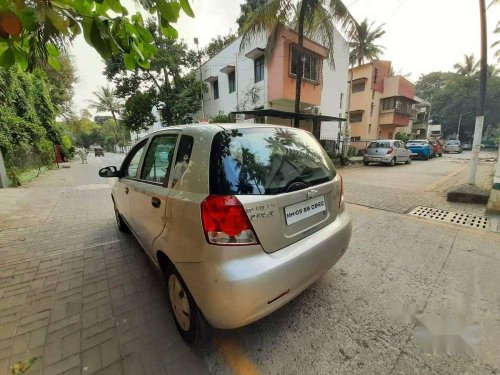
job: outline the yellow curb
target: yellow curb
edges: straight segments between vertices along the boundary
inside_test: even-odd
[[[239,375],[260,375],[261,373],[254,363],[245,355],[234,339],[217,339],[216,342],[218,348],[227,363],[232,370],[234,374]]]

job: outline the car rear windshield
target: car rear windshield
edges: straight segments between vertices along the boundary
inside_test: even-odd
[[[412,144],[419,145],[424,144],[428,144],[428,142],[426,141],[410,141],[406,144],[410,145]]]
[[[223,131],[215,135],[211,149],[210,178],[210,194],[272,195],[302,189],[332,180],[336,174],[333,164],[326,153],[316,140],[306,132],[294,129],[258,127]]]
[[[455,140],[451,140],[446,143],[449,145],[459,145],[460,143],[459,141]]]
[[[385,142],[381,141],[383,142],[374,142],[370,143],[369,148],[389,148],[390,146],[390,142]]]

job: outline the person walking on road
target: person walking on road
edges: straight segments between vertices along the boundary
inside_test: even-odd
[[[81,163],[84,164],[88,164],[87,159],[87,154],[88,154],[85,148],[81,147],[79,151],[79,155],[81,159]]]

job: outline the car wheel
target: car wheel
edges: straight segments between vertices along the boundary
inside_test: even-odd
[[[389,166],[393,167],[394,165],[395,167],[396,162],[396,158],[395,158],[391,159],[391,160],[389,164]]]
[[[441,153],[439,153],[438,156],[441,157],[444,155]]]
[[[124,233],[130,233],[130,230],[127,224],[126,224],[118,210],[117,211],[116,206],[114,210],[115,212],[115,218],[119,231],[123,232]]]
[[[411,165],[412,160],[410,156],[406,162],[405,160],[405,164],[409,165],[410,163]]]
[[[366,166],[370,165],[369,164],[369,162],[365,161],[363,161],[363,164]]]
[[[209,341],[211,336],[211,328],[202,315],[192,297],[182,278],[173,266],[169,266],[166,270],[168,294],[171,310],[177,329],[184,340],[188,343],[192,343],[198,338],[203,342]]]

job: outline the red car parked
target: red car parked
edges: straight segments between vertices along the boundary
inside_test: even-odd
[[[438,141],[431,141],[431,142],[433,146],[433,157],[439,156],[440,157],[442,156],[443,152],[443,148],[440,142]]]

